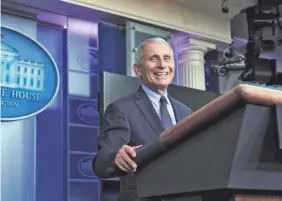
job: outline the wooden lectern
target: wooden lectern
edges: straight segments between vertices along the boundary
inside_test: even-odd
[[[171,128],[163,132],[157,140],[149,144],[143,145],[137,152],[136,160],[138,167],[136,178],[138,197],[154,197],[169,201],[276,201],[282,201],[282,91],[269,89],[246,85],[239,85],[227,93],[217,98],[195,112]]]

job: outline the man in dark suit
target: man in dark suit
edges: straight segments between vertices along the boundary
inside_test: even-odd
[[[93,169],[96,175],[101,178],[120,177],[120,190],[119,201],[139,201],[143,200],[137,196],[134,180],[134,173],[138,167],[133,160],[136,154],[136,149],[144,144],[154,140],[158,138],[159,134],[167,128],[172,126],[182,119],[191,114],[192,110],[167,94],[167,87],[173,80],[175,69],[173,51],[169,44],[164,40],[160,38],[152,38],[144,41],[139,47],[136,53],[136,63],[133,68],[136,74],[140,79],[141,85],[135,94],[125,97],[110,104],[107,108],[104,115],[101,131],[99,138],[98,151],[97,155],[93,161]]]

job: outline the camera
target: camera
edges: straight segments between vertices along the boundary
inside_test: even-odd
[[[211,65],[212,73],[217,76],[225,76],[231,71],[241,71],[240,80],[245,81],[265,84],[268,85],[273,85],[282,84],[282,69],[279,73],[276,62],[276,59],[272,59],[260,58],[260,54],[268,52],[274,52],[276,47],[282,46],[282,38],[277,40],[277,44],[275,40],[264,39],[264,31],[269,28],[272,29],[272,35],[275,35],[275,29],[279,28],[282,34],[282,26],[280,20],[280,15],[278,6],[282,4],[282,0],[258,0],[258,5],[250,7],[245,10],[246,12],[248,27],[248,33],[249,35],[245,55],[240,55],[234,56],[234,55],[229,58],[226,57],[224,62],[218,65]],[[227,6],[227,0],[222,1],[221,11],[224,13],[228,13],[229,9]],[[226,50],[223,55],[225,56]]]
[[[229,12],[229,8],[225,6],[221,8],[222,13],[228,13]]]
[[[274,36],[275,34],[276,25],[282,33],[281,25],[279,20],[280,16],[278,5],[282,4],[282,0],[258,0],[258,5],[246,9],[249,36],[245,56],[245,68],[243,72],[240,77],[242,81],[248,81],[266,84],[269,85],[282,84],[281,73],[277,71],[276,59],[270,59],[260,58],[260,52],[274,52],[276,46],[275,41],[271,40],[267,40],[263,38],[264,34],[263,35],[264,30],[270,28]],[[276,8],[276,12],[274,12],[274,8]]]
[[[275,42],[272,40],[262,40],[261,45],[261,51],[264,52],[273,52],[275,49]]]

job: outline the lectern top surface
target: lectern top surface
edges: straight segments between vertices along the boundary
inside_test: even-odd
[[[185,118],[174,126],[169,129],[165,130],[160,136],[161,143],[165,146],[169,144],[173,144],[174,142],[179,140],[185,135],[196,128],[218,117],[223,113],[227,111],[239,103],[248,104],[260,105],[265,106],[270,106],[278,104],[282,104],[282,91],[245,84],[242,84],[235,87],[226,93],[213,100],[204,106],[199,109],[189,116]]]

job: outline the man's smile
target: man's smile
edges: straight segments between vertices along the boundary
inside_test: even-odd
[[[169,75],[169,72],[156,72],[152,74],[156,75],[158,77],[163,77]]]

